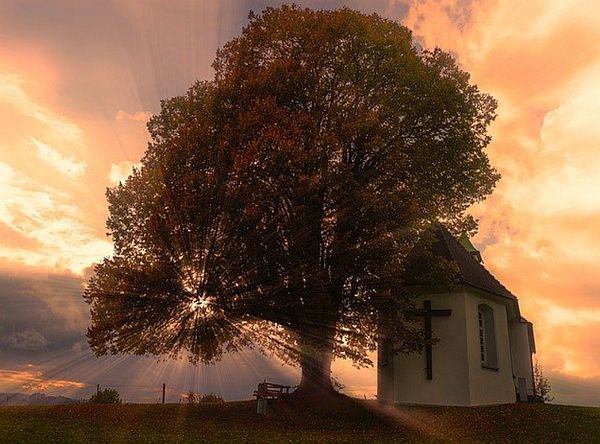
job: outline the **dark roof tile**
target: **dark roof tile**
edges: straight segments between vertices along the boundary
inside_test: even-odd
[[[470,253],[463,247],[457,239],[453,237],[447,229],[440,224],[436,224],[433,228],[434,239],[431,248],[431,252],[435,255],[451,261],[455,263],[458,269],[458,278],[460,282],[505,298],[516,300],[516,297],[507,289]]]

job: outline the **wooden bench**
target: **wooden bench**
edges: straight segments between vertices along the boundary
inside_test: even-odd
[[[258,384],[257,390],[252,393],[257,399],[277,399],[285,397],[289,395],[290,393],[291,386],[282,385],[269,382],[265,381]]]

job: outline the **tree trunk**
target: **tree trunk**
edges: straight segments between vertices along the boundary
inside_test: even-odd
[[[298,392],[305,394],[316,394],[334,391],[331,379],[331,366],[333,354],[333,343],[335,335],[335,323],[328,322],[320,326],[312,326],[304,330],[300,335],[300,362],[302,374]]]

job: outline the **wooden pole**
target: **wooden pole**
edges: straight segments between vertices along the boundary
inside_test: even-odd
[[[99,395],[100,387],[99,389],[100,385],[98,383],[97,386],[97,393],[96,391],[97,395]]]
[[[162,404],[165,404],[165,397],[166,385],[164,382],[162,385]]]

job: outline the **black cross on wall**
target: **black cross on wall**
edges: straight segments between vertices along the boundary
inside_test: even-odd
[[[423,303],[423,308],[422,315],[424,318],[424,326],[426,343],[425,347],[426,363],[426,371],[427,379],[431,380],[433,375],[432,370],[432,325],[431,323],[432,317],[449,316],[451,315],[451,309],[431,309],[431,300],[425,300]]]

